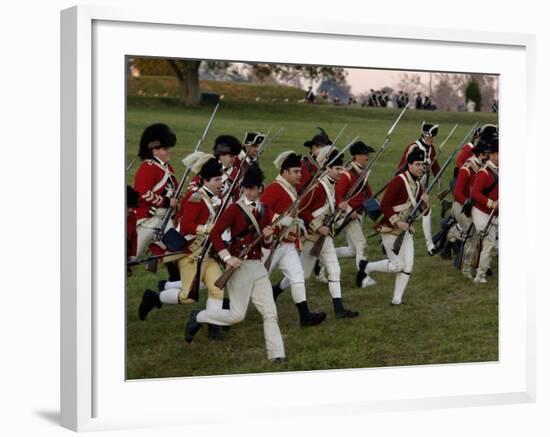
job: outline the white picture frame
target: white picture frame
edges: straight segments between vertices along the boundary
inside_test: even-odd
[[[156,9],[144,11],[103,7],[79,6],[62,11],[61,47],[62,57],[62,157],[61,194],[62,216],[61,425],[77,431],[105,429],[232,422],[255,412],[253,420],[262,421],[272,416],[287,417],[411,409],[531,402],[535,400],[534,288],[528,278],[534,269],[510,248],[526,244],[534,248],[533,238],[525,243],[515,231],[527,220],[527,204],[534,205],[535,173],[527,170],[527,153],[514,157],[514,185],[505,169],[512,166],[506,144],[516,144],[527,135],[526,147],[534,147],[531,110],[534,100],[534,35],[466,31],[352,23],[295,21],[266,17],[228,23],[219,15],[200,16]],[[124,303],[124,246],[123,242],[124,216],[120,206],[124,198],[124,74],[124,54],[322,64],[380,68],[486,72],[500,75],[500,133],[503,138],[501,187],[499,325],[499,361],[495,363],[406,367],[375,369],[133,381],[124,381]],[[220,389],[240,393],[215,419],[191,404],[188,397],[172,403],[183,390],[200,405],[216,396]],[[289,389],[307,388],[313,394],[309,400],[289,399]],[[335,388],[351,384],[364,389],[339,396]],[[365,59],[350,63],[352,49],[360,51],[370,49]],[[426,48],[433,56],[415,60],[414,53]],[[176,43],[183,37],[198,43],[189,48]],[[163,399],[160,409],[154,399]],[[181,409],[193,414],[181,415]]]

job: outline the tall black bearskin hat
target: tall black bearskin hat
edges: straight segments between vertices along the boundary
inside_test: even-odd
[[[353,156],[363,154],[367,154],[375,152],[375,150],[372,146],[368,145],[361,141],[358,141],[352,145],[349,150],[350,150],[350,154]]]
[[[137,208],[138,206],[139,197],[139,193],[132,188],[131,186],[127,185],[127,196],[126,194],[127,206],[129,208]]]
[[[488,153],[498,153],[499,151],[499,141],[498,137],[491,139],[488,144]]]
[[[244,145],[259,145],[263,142],[265,138],[265,134],[264,134],[257,132],[247,132],[245,136],[244,143]]]
[[[421,149],[417,147],[416,147],[408,154],[407,159],[407,164],[411,164],[418,161],[424,161],[425,159],[425,152]]]
[[[156,148],[165,147],[174,147],[176,143],[176,136],[172,130],[166,124],[160,123],[149,125],[143,132],[140,141],[138,156],[143,160],[152,158],[152,150]]]
[[[235,137],[230,135],[221,135],[216,138],[214,145],[214,154],[217,158],[221,155],[228,154],[235,156],[239,155],[242,149],[242,145],[239,140]]]
[[[428,124],[430,123],[423,122],[421,128],[421,133],[423,136],[430,137],[434,137],[437,135],[438,131],[439,125],[435,124]]]
[[[281,174],[283,170],[296,167],[301,168],[301,155],[297,155],[294,151],[285,151],[278,155],[274,161],[274,164]]]
[[[263,171],[261,169],[257,164],[254,164],[249,167],[243,177],[241,184],[242,188],[247,188],[260,187],[263,185],[264,177]]]

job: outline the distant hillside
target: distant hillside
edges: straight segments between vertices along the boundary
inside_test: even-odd
[[[223,95],[225,100],[236,101],[255,101],[259,98],[261,101],[270,102],[274,99],[277,101],[283,101],[287,98],[289,102],[295,103],[299,100],[304,98],[305,91],[301,89],[293,87],[281,85],[271,85],[242,83],[218,81],[204,81],[200,80],[200,87],[201,91]],[[178,97],[178,86],[176,78],[171,76],[141,76],[139,77],[130,77],[128,83],[128,95],[133,96],[142,95],[152,97]]]

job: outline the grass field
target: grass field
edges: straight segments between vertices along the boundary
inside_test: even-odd
[[[486,285],[475,285],[462,277],[449,261],[427,256],[419,222],[415,239],[415,264],[413,274],[404,295],[405,306],[390,306],[395,275],[376,273],[377,286],[357,290],[354,284],[355,264],[352,258],[341,260],[343,297],[346,306],[361,313],[358,318],[346,320],[335,319],[327,286],[312,279],[306,285],[310,309],[327,311],[327,321],[316,327],[300,329],[296,309],[288,290],[278,300],[278,315],[288,360],[278,366],[266,360],[261,318],[252,304],[244,322],[233,327],[222,342],[208,340],[204,327],[190,345],[184,342],[184,326],[191,309],[204,307],[205,290],[197,305],[164,305],[162,309],[152,311],[145,323],[138,319],[137,310],[144,288],[156,289],[156,282],[166,276],[163,267],[155,276],[141,267],[134,268],[134,275],[127,280],[127,379],[308,370],[490,361],[498,360],[498,259],[493,262],[494,275]],[[210,151],[215,137],[221,134],[232,134],[242,139],[246,131],[284,127],[284,131],[263,154],[261,164],[269,182],[277,175],[272,160],[281,151],[291,149],[304,154],[307,149],[301,144],[316,133],[315,126],[322,126],[333,138],[346,123],[347,127],[339,142],[340,147],[356,135],[377,149],[383,142],[386,132],[398,114],[398,109],[366,108],[341,106],[223,101],[202,149]],[[127,127],[127,161],[134,159],[142,129],[152,122],[165,122],[177,133],[178,141],[173,153],[172,163],[178,176],[184,171],[181,159],[193,149],[210,115],[212,107],[191,109],[180,106],[174,98],[128,97]],[[446,113],[408,110],[395,132],[390,145],[373,170],[369,181],[375,191],[391,177],[406,145],[418,138],[422,120],[440,124],[438,141],[442,141],[456,122],[459,126],[441,154],[442,162],[476,122],[498,122],[495,114]],[[368,258],[374,260],[382,258],[378,237],[369,239]],[[440,204],[432,195],[434,233],[439,230]],[[132,185],[137,163],[127,173],[127,182]],[[367,219],[364,226],[365,234],[371,234],[372,222]],[[452,172],[450,168],[440,189],[446,187]],[[339,237],[336,245],[341,245],[343,238]]]

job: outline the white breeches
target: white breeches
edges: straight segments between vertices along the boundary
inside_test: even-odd
[[[332,298],[341,298],[341,290],[340,279],[341,271],[340,267],[334,246],[333,241],[331,237],[326,237],[321,251],[319,257],[320,263],[325,267],[329,283],[329,291]],[[314,244],[314,242],[308,240],[304,242],[301,256],[304,274],[304,278],[308,279],[312,274],[317,258],[309,254]]]
[[[482,249],[480,255],[477,275],[484,276],[487,270],[489,269],[492,258],[496,253],[498,249],[498,217],[494,217],[487,233],[482,243]],[[479,234],[485,227],[489,218],[489,214],[487,214],[474,207],[472,210],[472,217],[476,231]]]
[[[155,237],[155,230],[160,227],[163,217],[167,210],[166,208],[158,208],[154,216],[146,219],[138,224],[136,229],[137,233],[137,245],[136,256],[139,258],[148,251],[149,246],[153,241]],[[173,227],[172,220],[169,220],[165,231]]]
[[[268,359],[285,357],[284,345],[278,322],[277,311],[268,274],[262,262],[258,260],[245,260],[229,279],[226,285],[226,290],[230,300],[230,309],[208,308],[200,312],[197,316],[197,321],[201,323],[207,323],[226,326],[241,322],[245,317],[250,300],[262,316],[263,320],[264,335]]]
[[[346,226],[344,230],[347,243],[347,247],[340,247],[336,248],[336,253],[338,258],[352,257],[355,256],[357,269],[359,269],[359,265],[360,261],[366,259],[365,255],[365,251],[367,247],[367,241],[363,233],[362,224],[362,218],[353,220]]]
[[[282,242],[275,251],[271,260],[269,274],[271,275],[275,268],[279,268],[288,280],[288,285],[290,285],[292,297],[295,303],[299,303],[306,300],[306,295],[304,273],[301,260],[295,245],[294,243]]]

